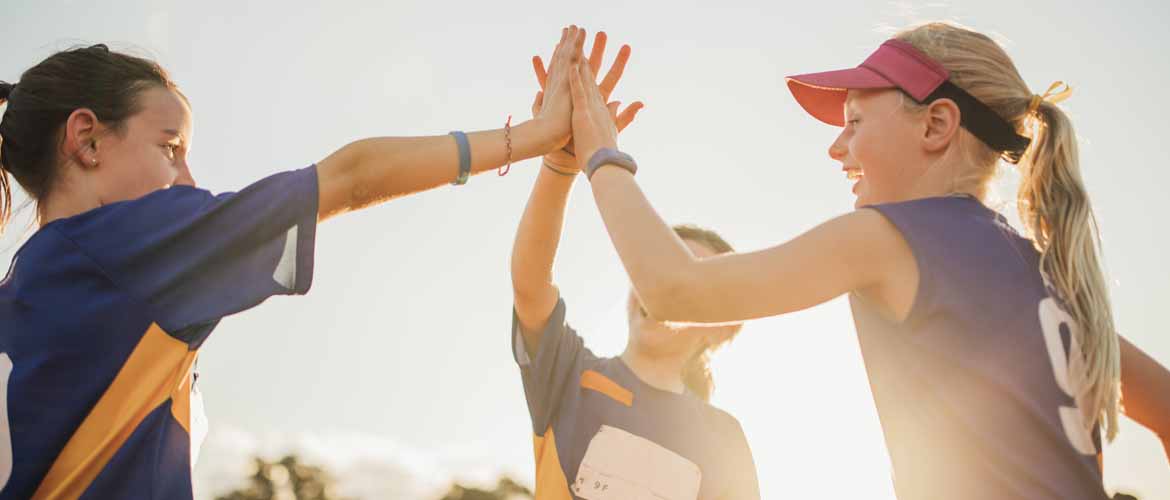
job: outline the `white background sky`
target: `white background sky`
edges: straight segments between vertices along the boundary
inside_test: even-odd
[[[837,131],[804,115],[784,87],[783,75],[856,65],[895,28],[927,19],[953,19],[995,35],[1005,45],[1031,87],[1039,92],[1056,79],[1072,83],[1075,97],[1065,103],[1082,138],[1082,168],[1101,223],[1117,321],[1123,332],[1164,364],[1170,363],[1170,342],[1162,319],[1170,292],[1164,187],[1169,109],[1161,90],[1170,77],[1166,28],[1170,11],[1164,2],[979,1],[897,2],[340,2],[311,6],[276,1],[124,2],[4,1],[0,79],[16,81],[21,71],[55,51],[79,43],[101,42],[158,59],[176,78],[195,108],[195,146],[189,158],[199,184],[213,191],[235,190],[272,172],[305,166],[352,139],[373,135],[419,135],[499,127],[508,114],[526,118],[535,87],[528,58],[550,52],[562,25],[572,22],[611,33],[611,48],[629,42],[635,54],[614,98],[648,104],[620,144],[640,160],[640,183],[667,220],[712,226],[745,251],[778,243],[851,208],[850,186],[825,152]],[[314,287],[307,297],[273,299],[256,309],[225,320],[203,349],[200,365],[212,435],[197,471],[197,491],[212,495],[244,473],[238,464],[246,454],[297,447],[342,471],[352,493],[375,496],[421,497],[453,475],[482,480],[501,468],[531,482],[531,434],[519,376],[509,353],[510,285],[507,266],[511,240],[538,164],[527,162],[502,179],[488,173],[460,189],[446,188],[331,221],[319,229]],[[715,356],[716,403],[740,418],[754,450],[764,497],[889,498],[889,468],[847,305],[839,300],[805,312],[751,323],[733,345]],[[628,284],[583,183],[575,188],[557,273],[573,321],[596,352],[614,355],[625,343],[623,300]],[[1106,450],[1106,482],[1154,499],[1170,498],[1170,464],[1150,433],[1127,421],[1117,442]],[[0,260],[7,262],[27,232],[28,209],[0,242]],[[1014,180],[1008,175],[998,190],[1010,200]]]

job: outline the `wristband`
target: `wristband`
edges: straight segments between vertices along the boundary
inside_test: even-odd
[[[454,137],[457,143],[459,160],[459,170],[458,175],[455,181],[450,184],[454,185],[462,185],[466,184],[470,175],[471,167],[471,153],[469,143],[465,133],[461,131],[453,131],[448,134]]]
[[[632,174],[636,174],[637,169],[637,165],[635,161],[631,156],[627,154],[612,148],[601,148],[590,157],[584,170],[588,179],[590,179],[596,170],[605,165],[612,165],[620,167],[627,170]]]

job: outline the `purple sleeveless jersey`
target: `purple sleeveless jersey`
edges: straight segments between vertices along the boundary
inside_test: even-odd
[[[1098,459],[1100,444],[1098,428],[1086,429],[1069,387],[1068,360],[1080,355],[1071,333],[1076,327],[1040,274],[1037,250],[999,215],[971,197],[943,197],[872,206],[896,226],[912,249],[919,269],[918,291],[909,316],[902,322],[888,321],[863,296],[851,295],[851,303],[868,375],[893,467],[895,487],[900,500],[935,499],[1105,499]]]

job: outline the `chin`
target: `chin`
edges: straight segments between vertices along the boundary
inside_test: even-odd
[[[658,331],[649,332],[644,330],[638,334],[634,340],[638,347],[645,351],[652,352],[660,350],[663,346],[669,342],[669,338],[664,332]]]
[[[649,328],[644,328],[631,335],[631,339],[638,348],[645,350],[655,350],[666,340],[660,331],[654,331]]]
[[[854,208],[857,209],[866,206],[875,205],[893,202],[892,197],[884,196],[880,193],[875,193],[868,189],[858,189],[858,193],[855,195]]]
[[[655,357],[668,356],[673,356],[680,352],[684,352],[688,350],[689,343],[687,337],[684,333],[663,328],[659,328],[652,331],[642,331],[635,340],[638,349],[642,352]]]

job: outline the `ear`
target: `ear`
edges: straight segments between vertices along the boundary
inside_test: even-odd
[[[62,150],[63,157],[71,159],[83,168],[93,168],[98,162],[98,137],[102,127],[101,123],[92,110],[85,108],[78,108],[71,113],[64,124]]]
[[[961,111],[952,99],[943,98],[936,100],[929,104],[923,116],[925,121],[925,129],[923,137],[923,146],[928,152],[935,153],[942,152],[957,138],[961,120]]]

